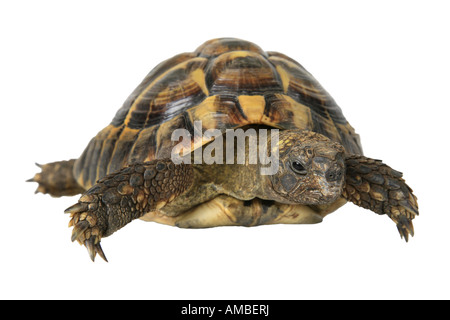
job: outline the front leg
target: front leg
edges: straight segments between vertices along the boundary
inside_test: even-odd
[[[419,214],[417,199],[413,193],[412,189],[407,185],[402,177],[402,173],[394,170],[379,160],[375,160],[358,155],[352,155],[346,159],[346,178],[343,193],[343,197],[357,205],[375,212],[379,214],[387,214],[396,224],[401,237],[408,241],[408,235],[414,236],[414,232],[412,220]]]
[[[164,159],[138,164],[133,164],[103,178],[81,196],[78,203],[65,210],[66,213],[70,213],[72,219],[68,226],[74,226],[72,234],[72,241],[77,240],[80,244],[84,244],[88,250],[90,256],[93,262],[97,253],[106,261],[105,256],[100,245],[101,237],[107,237],[133,220],[142,216],[146,213],[160,208],[185,191],[192,183],[193,172],[190,165],[182,164],[176,165],[169,159]]]

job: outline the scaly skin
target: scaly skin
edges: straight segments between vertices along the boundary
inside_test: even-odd
[[[142,164],[131,165],[98,181],[93,187],[83,194],[78,203],[68,208],[65,212],[70,214],[72,218],[68,226],[74,226],[72,233],[72,241],[77,240],[80,244],[84,244],[88,250],[90,256],[93,262],[97,253],[106,261],[105,256],[100,245],[100,240],[118,230],[133,220],[138,218],[150,211],[155,210],[163,206],[185,191],[192,183],[192,167],[184,164],[176,165],[167,159],[165,160],[156,160]]]
[[[417,199],[413,193],[412,189],[407,185],[402,177],[402,173],[391,168],[379,160],[376,160],[357,155],[346,157],[346,182],[344,186],[343,197],[357,205],[375,212],[379,214],[387,214],[396,224],[401,237],[408,241],[408,235],[414,236],[414,232],[412,220],[419,214]]]
[[[54,197],[71,196],[82,193],[86,190],[78,184],[73,175],[73,167],[76,160],[72,159],[73,160],[55,162],[42,165],[36,164],[43,172],[38,173],[32,178],[26,181],[29,182],[35,182],[39,183],[36,193],[40,192],[44,194],[49,194]]]

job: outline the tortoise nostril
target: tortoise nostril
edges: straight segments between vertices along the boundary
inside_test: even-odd
[[[342,169],[340,168],[332,168],[328,170],[325,175],[327,181],[331,182],[340,180],[342,176]]]
[[[326,177],[328,181],[336,179],[335,178],[335,173],[333,172],[327,172],[327,173]]]

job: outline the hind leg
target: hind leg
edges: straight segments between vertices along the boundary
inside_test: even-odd
[[[73,175],[73,167],[76,160],[72,159],[73,160],[55,162],[42,165],[37,164],[42,170],[41,172],[36,174],[32,179],[27,180],[27,182],[37,182],[39,185],[36,191],[36,193],[40,192],[44,194],[49,194],[54,197],[71,196],[79,194],[85,191],[76,181]]]

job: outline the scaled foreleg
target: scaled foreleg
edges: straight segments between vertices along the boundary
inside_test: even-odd
[[[101,237],[107,237],[133,220],[139,218],[148,212],[159,209],[185,191],[192,183],[192,169],[190,165],[182,164],[176,165],[169,159],[166,159],[131,165],[105,177],[97,182],[94,186],[83,194],[78,203],[64,211],[71,214],[71,220],[68,226],[74,226],[72,234],[72,241],[76,240],[87,247],[90,256],[93,261],[97,253],[106,260],[100,245]]]
[[[412,221],[419,213],[417,199],[412,190],[405,182],[402,177],[402,173],[391,168],[379,160],[372,159],[358,155],[353,155],[346,158],[346,178],[343,193],[343,197],[357,205],[375,212],[379,214],[387,214],[396,224],[401,237],[408,241],[408,235],[414,236],[414,230]]]

